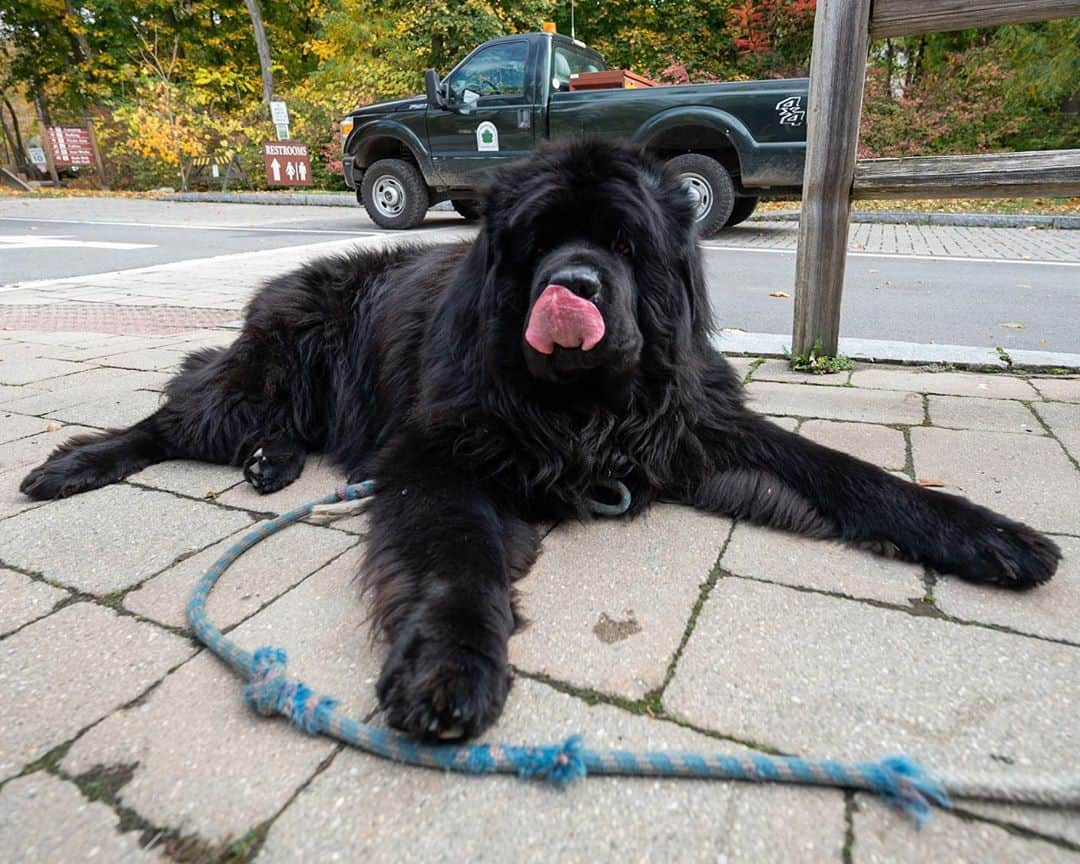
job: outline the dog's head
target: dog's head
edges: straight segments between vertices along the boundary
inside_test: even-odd
[[[549,381],[576,382],[584,375],[627,377],[649,361],[650,354],[669,358],[707,328],[709,316],[696,244],[692,205],[681,183],[656,159],[636,148],[590,138],[544,145],[530,158],[499,171],[487,193],[482,238],[489,253],[490,286],[504,320],[501,326],[511,329],[531,376]]]

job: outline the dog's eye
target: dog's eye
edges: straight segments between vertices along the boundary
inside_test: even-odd
[[[634,253],[634,247],[632,241],[620,237],[615,239],[611,246],[612,251],[616,254],[626,257],[632,257]]]

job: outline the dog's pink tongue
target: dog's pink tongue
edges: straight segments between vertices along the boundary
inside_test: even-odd
[[[605,325],[602,315],[595,304],[575,294],[562,285],[549,284],[534,303],[525,335],[526,341],[537,351],[544,354],[551,354],[556,344],[565,348],[580,348],[586,352],[600,342],[605,332]]]

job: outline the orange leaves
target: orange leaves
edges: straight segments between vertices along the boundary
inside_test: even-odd
[[[807,26],[812,20],[817,0],[744,0],[730,9],[728,25],[740,54],[763,55],[775,50],[779,41],[790,32]]]

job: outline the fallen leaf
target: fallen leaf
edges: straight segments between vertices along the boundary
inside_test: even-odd
[[[62,428],[62,424],[57,422],[50,422],[45,428],[44,432],[53,432],[58,430]]]
[[[917,484],[924,487],[930,487],[935,488],[940,487],[944,487],[945,483],[942,481],[934,479],[917,479]]]
[[[1025,324],[1018,322],[1002,322],[1000,326],[1010,329],[1025,329]]]
[[[1031,284],[1027,283],[1016,283],[1016,287],[1019,288],[1025,289],[1029,289],[1032,287]]]
[[[769,296],[777,298],[784,298],[791,297],[789,293],[782,291],[774,291],[769,293]]]
[[[868,268],[867,273],[872,274],[876,274],[880,271],[879,270],[875,268]]]

